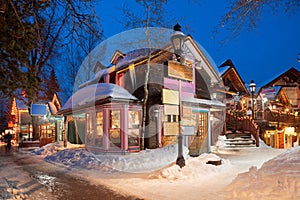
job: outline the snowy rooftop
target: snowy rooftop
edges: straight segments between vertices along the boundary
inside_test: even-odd
[[[97,101],[112,98],[118,100],[137,100],[137,98],[132,95],[125,89],[117,85],[108,83],[99,83],[97,84],[93,84],[78,90],[72,95],[60,110],[59,112],[65,112],[69,110],[83,108],[87,107],[93,104],[94,106]]]

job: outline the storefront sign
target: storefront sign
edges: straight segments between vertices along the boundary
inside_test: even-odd
[[[191,136],[194,135],[195,131],[195,127],[193,126],[181,126],[182,130],[182,134],[187,136]]]
[[[169,61],[168,64],[168,76],[189,81],[192,81],[193,79],[192,67],[188,65],[182,65],[182,64],[177,62]]]
[[[179,133],[179,123],[177,122],[164,122],[164,135],[167,136],[178,135]]]
[[[47,109],[45,104],[31,104],[31,111],[30,109],[31,113],[29,113],[33,116],[45,116],[47,112]]]
[[[163,104],[168,104],[179,105],[179,92],[177,91],[165,89],[163,89],[163,94],[162,96],[163,100]]]

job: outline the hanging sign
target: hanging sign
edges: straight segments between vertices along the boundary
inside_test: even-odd
[[[47,112],[47,109],[45,104],[31,104],[31,108],[30,112],[31,110],[30,114],[33,116],[45,116]]]

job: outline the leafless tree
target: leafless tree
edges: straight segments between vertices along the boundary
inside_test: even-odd
[[[239,35],[243,29],[250,30],[256,28],[261,19],[262,14],[265,10],[265,12],[273,12],[275,16],[277,12],[285,12],[288,14],[294,14],[295,12],[299,12],[300,4],[300,0],[232,0],[231,5],[229,10],[223,18],[221,22],[221,26],[217,27],[217,30],[224,29],[229,30],[229,35],[225,42]]]

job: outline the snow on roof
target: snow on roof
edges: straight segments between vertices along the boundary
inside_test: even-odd
[[[64,92],[56,92],[56,93],[61,105],[65,104],[68,99],[68,97],[66,93]]]
[[[52,115],[55,115],[57,113],[57,109],[55,105],[53,104],[55,103],[49,102],[48,101],[48,106],[50,111]]]
[[[28,109],[28,107],[25,103],[25,102],[19,99],[16,99],[16,103],[17,109]]]
[[[116,69],[119,70],[123,68],[124,67],[128,66],[129,64],[137,62],[148,57],[149,53],[153,54],[160,50],[159,49],[155,49],[143,48],[142,49],[138,49],[128,52],[125,57],[120,60],[116,65]],[[150,53],[149,51],[150,49]]]
[[[223,70],[219,70],[219,76],[221,77],[227,70],[231,68],[231,66],[225,66],[221,68]],[[219,69],[220,69],[220,68],[219,67]]]
[[[108,67],[104,69],[99,70],[94,76],[92,79],[85,82],[78,86],[79,89],[88,86],[86,85],[90,85],[93,84],[98,83],[101,78],[101,77],[114,71],[115,69],[115,67],[113,66],[109,66],[111,67]]]
[[[137,98],[132,95],[125,89],[117,85],[108,83],[100,83],[91,85],[88,86],[80,89],[73,94],[64,105],[61,109],[60,112],[65,111],[71,109],[77,109],[81,107],[86,107],[93,103],[94,103],[95,106],[96,101],[105,99],[110,98],[121,100],[137,100]]]

